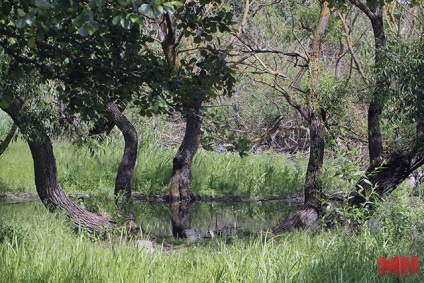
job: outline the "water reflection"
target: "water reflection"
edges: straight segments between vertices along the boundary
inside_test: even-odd
[[[225,237],[237,234],[242,235],[256,234],[258,232],[271,229],[278,223],[281,218],[288,218],[299,210],[302,205],[298,202],[196,202],[192,203],[184,202],[171,204],[167,204],[160,202],[134,202],[134,211],[137,224],[146,232],[161,237],[184,238],[195,239],[215,236],[216,237],[220,236]],[[19,213],[27,213],[31,216],[31,210],[40,209],[44,212],[45,208],[39,201],[31,202],[21,202],[6,200],[0,198],[0,215],[5,215],[6,211],[16,210]]]
[[[295,213],[301,207],[301,203],[285,202],[196,202],[192,203],[184,202],[169,204],[150,202],[140,202],[135,204],[136,218],[144,231],[158,236],[195,239],[204,237],[221,236],[225,237],[237,234],[247,235],[270,229],[276,225],[281,218],[286,218]]]

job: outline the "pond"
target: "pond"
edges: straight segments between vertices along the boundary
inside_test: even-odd
[[[178,203],[170,204],[150,202],[141,202],[135,204],[136,219],[139,225],[148,233],[164,236],[173,236],[178,238],[191,237],[197,237],[191,233],[196,233],[198,237],[225,236],[230,236],[236,234],[240,234],[247,235],[271,229],[277,224],[279,220],[290,216],[299,210],[302,205],[298,202],[269,201],[253,202],[199,201],[192,203]]]
[[[161,237],[189,238],[190,239],[218,236],[248,235],[268,230],[275,226],[280,219],[289,217],[301,208],[301,203],[292,201],[280,201],[235,202],[225,201],[201,201],[190,203],[183,202],[171,204],[160,202],[139,201],[134,203],[134,209],[136,221],[146,233]],[[5,210],[24,211],[28,212],[31,209],[39,208],[43,209],[40,201],[27,201],[18,203],[0,198],[0,214]]]

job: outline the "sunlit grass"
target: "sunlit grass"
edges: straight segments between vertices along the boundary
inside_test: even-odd
[[[302,231],[296,231],[278,236],[271,239],[264,236],[258,238],[236,239],[229,246],[219,239],[214,239],[207,243],[184,243],[169,249],[157,244],[153,253],[138,249],[134,243],[116,235],[104,240],[94,240],[85,234],[74,234],[61,217],[48,213],[40,203],[34,203],[23,210],[17,206],[0,206],[2,220],[15,228],[16,232],[11,234],[0,243],[0,282],[392,282],[388,279],[384,280],[377,277],[377,258],[381,256],[424,256],[422,236],[418,242],[411,242],[411,237],[403,235],[393,241],[388,241],[388,234],[371,234],[366,226],[353,234],[343,229],[321,232],[314,234]],[[401,280],[409,282],[423,282],[421,277]]]
[[[236,153],[217,153],[200,150],[193,161],[191,176],[192,180],[191,185],[193,190],[199,195],[220,197],[237,196],[248,198],[286,197],[301,194],[304,178],[304,167],[297,162],[290,161],[283,155],[252,155],[242,158]],[[65,191],[70,193],[83,192],[99,194],[112,194],[117,170],[123,150],[123,145],[116,141],[89,147],[88,146],[78,147],[67,142],[55,142],[54,147],[58,168],[59,180]],[[172,160],[176,152],[175,148],[157,146],[155,142],[141,141],[136,165],[132,180],[133,190],[149,196],[161,196],[165,193],[172,169]],[[0,191],[23,192],[27,191],[34,192],[33,172],[31,155],[27,145],[23,141],[19,141],[10,145],[7,151],[0,159]]]

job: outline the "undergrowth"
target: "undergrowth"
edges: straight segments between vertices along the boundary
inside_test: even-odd
[[[33,203],[25,208],[17,206],[0,206],[0,212],[3,218],[8,220],[8,226],[0,226],[0,230],[10,231],[0,244],[0,282],[7,282],[391,282],[392,279],[378,278],[377,259],[382,256],[390,258],[394,256],[424,256],[423,239],[406,230],[395,231],[397,226],[382,224],[386,232],[375,233],[366,225],[359,227],[355,233],[342,228],[319,232],[314,234],[296,230],[270,239],[265,236],[245,239],[235,237],[230,245],[219,239],[214,239],[200,243],[184,242],[174,246],[157,244],[153,252],[137,247],[135,240],[128,240],[125,234],[112,235],[105,240],[95,239],[83,233],[74,234],[61,216],[48,213],[40,203]],[[422,282],[422,274],[417,278],[400,278],[397,282]],[[395,223],[400,219],[392,218]]]
[[[304,170],[303,161],[290,161],[283,155],[252,155],[242,158],[236,153],[218,153],[199,150],[193,162],[191,176],[191,185],[194,192],[200,195],[221,197],[238,196],[246,198],[286,197],[301,194],[304,180]],[[121,141],[107,139],[103,143],[94,142],[90,144],[78,147],[67,142],[54,142],[54,149],[58,167],[59,181],[66,192],[73,193],[85,192],[90,194],[112,196],[114,189],[114,184],[123,149]],[[154,140],[141,140],[140,143],[137,161],[132,180],[133,191],[152,197],[158,197],[164,195],[172,171],[172,160],[176,152],[176,148],[160,146],[156,144]],[[19,192],[35,192],[31,154],[27,145],[22,140],[10,145],[6,153],[1,157],[0,184],[0,191]]]

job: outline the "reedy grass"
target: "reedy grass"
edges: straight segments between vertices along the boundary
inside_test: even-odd
[[[158,245],[153,253],[137,249],[133,241],[127,241],[125,235],[112,235],[106,240],[94,239],[83,233],[75,234],[70,230],[61,216],[47,213],[40,203],[36,202],[24,208],[17,206],[1,206],[2,217],[15,226],[17,231],[23,235],[18,239],[14,234],[0,243],[0,282],[7,282],[391,282],[390,279],[377,278],[377,258],[381,256],[424,256],[424,251],[422,243],[412,241],[407,234],[400,236],[394,241],[388,241],[387,234],[371,234],[367,227],[362,227],[357,233],[353,234],[343,229],[322,232],[315,234],[297,230],[271,239],[265,236],[243,240],[236,237],[231,245],[226,245],[221,239],[213,239],[206,243],[186,243],[167,250]],[[422,274],[419,278],[400,279],[399,282],[422,282]]]
[[[213,195],[217,197],[239,196],[245,198],[286,197],[301,194],[304,180],[304,169],[299,163],[290,161],[283,155],[252,155],[242,158],[238,154],[230,153],[217,153],[200,150],[193,161],[191,176],[191,184],[193,191],[197,194],[207,196]],[[123,150],[123,144],[117,140],[94,145],[78,147],[67,142],[55,142],[54,147],[58,168],[59,180],[65,191],[70,193],[87,192],[91,194],[112,195],[117,171]],[[155,142],[143,140],[140,143],[137,161],[132,180],[133,190],[152,197],[162,196],[165,192],[172,170],[172,161],[176,152],[175,148],[158,146]],[[0,191],[22,192],[27,191],[34,193],[32,160],[28,147],[22,140],[10,145],[6,153],[1,157],[0,184]]]

